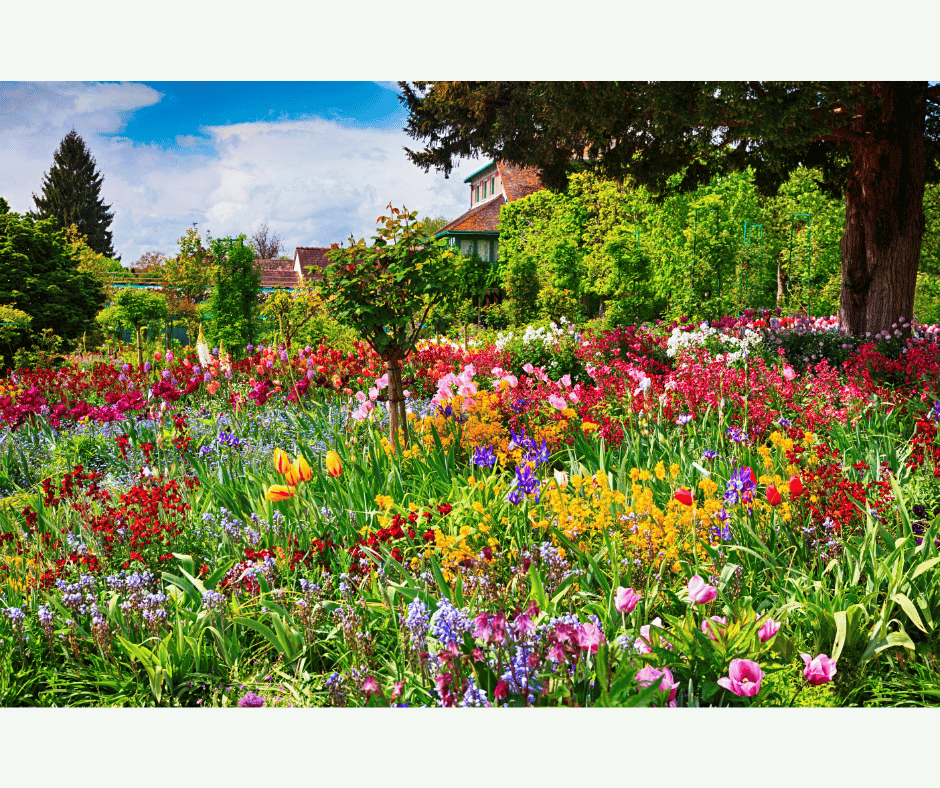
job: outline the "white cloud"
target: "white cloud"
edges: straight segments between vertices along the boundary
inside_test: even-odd
[[[390,201],[426,215],[455,218],[469,207],[468,189],[461,181],[481,163],[467,161],[445,180],[441,173],[424,173],[408,161],[403,148],[417,146],[403,131],[355,126],[315,117],[199,128],[200,136],[178,137],[174,148],[135,143],[119,135],[130,112],[159,102],[162,95],[147,86],[130,83],[116,84],[0,83],[0,192],[17,212],[33,209],[32,192],[40,192],[42,179],[62,138],[73,126],[84,139],[104,178],[102,197],[112,206],[114,247],[128,265],[148,250],[176,253],[178,239],[194,221],[214,238],[251,232],[263,221],[280,236],[290,254],[296,246],[325,246],[354,237],[371,237],[376,220]]]

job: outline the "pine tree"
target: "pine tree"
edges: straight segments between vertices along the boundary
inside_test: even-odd
[[[32,194],[37,210],[33,215],[38,218],[53,218],[62,230],[73,224],[77,225],[79,233],[85,236],[90,247],[96,252],[110,258],[116,258],[112,245],[112,234],[109,229],[113,215],[100,197],[103,176],[96,170],[96,164],[81,137],[73,129],[67,134],[54,154],[54,164],[43,178],[42,197]]]

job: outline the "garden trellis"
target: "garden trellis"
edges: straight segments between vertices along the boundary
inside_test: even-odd
[[[803,301],[802,305],[807,315],[812,315],[811,306],[812,250],[811,240],[812,232],[811,222],[812,218],[812,213],[794,213],[791,215],[790,230],[788,270],[791,284],[789,290],[792,295],[795,289],[798,297]],[[798,269],[794,268],[794,234],[798,235],[804,227],[806,232],[805,261],[805,276],[794,276],[794,272]],[[797,266],[800,266],[799,253],[799,247],[803,245],[799,242],[796,246],[797,250]],[[804,219],[803,228],[797,229],[799,219]],[[797,288],[792,287],[794,282],[799,283]]]
[[[752,301],[763,268],[764,252],[764,231],[762,223],[753,223],[745,219],[743,229],[743,251],[741,263],[738,269],[738,315],[741,315],[742,305]],[[755,257],[758,261],[756,266],[752,263]],[[755,240],[755,231],[757,235]]]

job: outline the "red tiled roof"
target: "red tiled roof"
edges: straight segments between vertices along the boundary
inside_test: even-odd
[[[255,266],[262,271],[288,271],[293,270],[293,259],[269,259],[255,258]]]
[[[320,279],[322,270],[330,263],[327,254],[330,250],[329,248],[301,247],[296,247],[295,259],[299,255],[302,278],[307,281],[315,281]]]
[[[498,166],[507,202],[511,202],[522,198],[540,190],[543,188],[537,168],[527,167],[516,167],[499,161]]]
[[[437,232],[435,236],[451,232],[486,232],[499,233],[499,215],[501,207],[507,203],[504,195],[500,194],[494,198],[473,208],[456,219]]]
[[[296,274],[293,270],[285,271],[278,270],[276,271],[261,271],[261,286],[264,288],[293,288],[297,286],[297,278]]]
[[[537,168],[512,166],[498,161],[497,166],[502,183],[503,191],[495,197],[475,206],[436,233],[438,235],[450,233],[499,233],[499,215],[501,207],[509,202],[515,201],[543,189]]]

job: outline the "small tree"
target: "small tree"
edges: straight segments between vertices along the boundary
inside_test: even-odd
[[[277,234],[269,229],[266,223],[262,223],[259,227],[253,234],[251,240],[252,246],[257,256],[262,259],[276,259],[278,255],[284,248],[283,244]]]
[[[103,311],[98,317],[98,322],[107,327],[114,324],[130,324],[136,330],[137,356],[137,366],[143,365],[142,340],[142,328],[152,321],[167,319],[168,309],[166,297],[159,293],[144,289],[123,289],[116,297],[113,306]]]
[[[228,238],[212,240],[211,252],[216,276],[215,284],[210,298],[209,307],[213,320],[209,338],[220,344],[224,343],[237,358],[246,345],[255,341],[257,329],[256,325],[259,309],[260,277],[254,265],[254,251],[246,242],[246,235],[241,235],[236,239]]]
[[[388,396],[390,408],[390,442],[397,449],[399,444],[398,433],[401,427],[407,445],[409,439],[401,373],[402,363],[414,349],[418,335],[431,308],[455,287],[456,280],[453,262],[456,254],[447,247],[446,239],[429,239],[424,224],[416,220],[417,212],[394,208],[389,204],[391,216],[381,216],[377,221],[379,228],[371,246],[351,238],[347,249],[334,244],[318,290],[335,317],[355,329],[385,362],[388,373]]]

